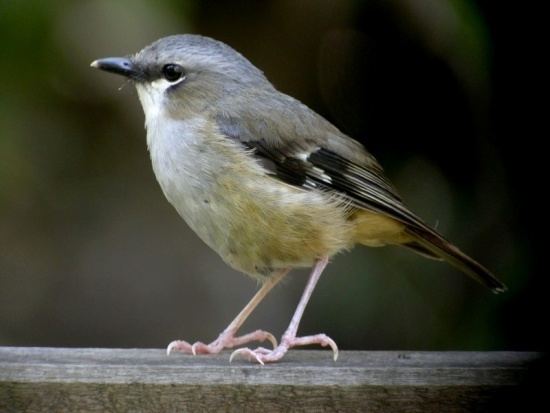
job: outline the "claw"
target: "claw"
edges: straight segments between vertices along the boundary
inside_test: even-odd
[[[186,349],[190,348],[191,346],[186,342],[182,340],[174,340],[168,345],[166,351],[168,357],[173,351],[177,351],[186,352]]]
[[[268,332],[267,332],[266,337],[271,343],[274,350],[278,345],[278,342],[274,335]]]
[[[333,352],[333,361],[336,362],[338,358],[339,354],[339,350],[334,340],[327,336],[327,342],[328,344],[331,348]],[[323,345],[326,346],[326,345],[327,344]]]
[[[249,362],[252,357],[260,364],[264,366],[264,362],[260,359],[259,354],[258,354],[254,351],[248,348],[241,348],[232,352],[229,361],[231,363],[234,357],[241,354],[245,354],[248,355]]]
[[[229,359],[229,363],[233,363],[232,362],[235,356],[242,353],[247,350],[250,350],[247,348],[241,348],[232,352]]]
[[[263,367],[264,363],[259,357],[257,354],[254,354],[254,356],[257,362],[258,361]]]

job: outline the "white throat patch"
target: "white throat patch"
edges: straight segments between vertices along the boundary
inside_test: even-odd
[[[164,108],[165,91],[170,87],[178,84],[185,80],[185,76],[172,83],[164,78],[160,78],[149,83],[136,83],[136,88],[145,116],[145,124],[148,128],[152,122],[161,115]]]

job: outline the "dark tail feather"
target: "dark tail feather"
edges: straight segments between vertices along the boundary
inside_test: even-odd
[[[495,293],[505,292],[508,288],[500,281],[488,270],[480,264],[462,252],[455,246],[436,233],[428,232],[422,229],[412,228],[408,228],[407,232],[414,237],[414,241],[406,246],[426,256],[442,259],[489,288]]]

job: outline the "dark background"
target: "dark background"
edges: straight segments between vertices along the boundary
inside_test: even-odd
[[[536,104],[540,52],[532,52],[535,11],[520,6],[506,10],[502,2],[456,0],[200,2],[196,1],[0,1],[0,332],[0,345],[135,347],[163,347],[174,338],[208,341],[215,338],[258,288],[255,282],[231,270],[193,234],[164,199],[152,173],[146,149],[142,112],[132,86],[117,78],[88,68],[94,58],[131,54],[161,36],[177,33],[200,33],[226,42],[252,60],[280,90],[301,100],[361,142],[379,159],[411,208],[499,276],[509,287],[509,292],[496,296],[448,266],[395,248],[371,249],[360,247],[335,258],[324,275],[305,314],[300,330],[304,334],[326,332],[344,349],[457,350],[546,350],[543,322],[547,277],[541,268],[545,187],[541,182],[545,155],[536,123],[542,118],[542,107]],[[279,336],[287,325],[305,282],[306,271],[297,271],[255,311],[242,332],[263,327]]]

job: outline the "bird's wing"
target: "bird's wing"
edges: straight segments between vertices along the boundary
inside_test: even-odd
[[[298,101],[286,95],[272,92],[268,99],[255,99],[258,103],[244,109],[235,102],[228,102],[223,106],[230,109],[215,115],[218,127],[222,134],[231,139],[239,141],[245,148],[252,149],[256,155],[269,164],[268,173],[274,177],[292,185],[311,190],[334,191],[358,208],[371,210],[387,215],[411,227],[434,233],[436,233],[405,207],[395,189],[385,176],[382,168],[373,156],[367,152],[361,144],[343,134],[333,125]]]
[[[371,210],[388,216],[405,224],[405,230],[411,237],[411,242],[404,245],[417,252],[432,258],[443,259],[496,292],[504,291],[507,287],[484,267],[463,253],[405,207],[400,198],[374,157],[367,152],[361,144],[344,135],[327,121],[296,100],[273,90],[266,99],[252,99],[256,104],[245,109],[236,102],[226,102],[224,112],[215,115],[219,130],[230,139],[238,140],[245,148],[253,150],[255,155],[269,164],[267,170],[274,178],[308,190],[319,190],[337,193],[357,208]]]

